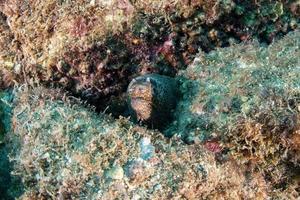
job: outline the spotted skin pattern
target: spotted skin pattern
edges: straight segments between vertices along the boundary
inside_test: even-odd
[[[177,83],[173,78],[157,74],[148,74],[146,75],[140,76],[132,80],[128,87],[127,91],[128,97],[128,104],[132,118],[137,122],[156,128],[159,128],[164,126],[170,121],[172,112],[176,105],[177,99]]]

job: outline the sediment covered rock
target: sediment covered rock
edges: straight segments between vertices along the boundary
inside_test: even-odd
[[[10,157],[14,164],[14,174],[21,177],[25,187],[25,192],[19,199],[54,199],[58,198],[67,199],[114,199],[118,198],[127,199],[176,199],[180,198],[193,199],[199,199],[204,198],[209,199],[224,198],[231,199],[251,197],[263,198],[267,196],[267,188],[261,175],[255,173],[253,179],[247,178],[244,174],[243,167],[239,167],[236,162],[231,160],[220,162],[215,159],[215,154],[206,150],[200,145],[194,145],[186,146],[178,139],[167,140],[161,133],[147,130],[131,123],[124,119],[115,120],[105,115],[96,114],[65,96],[59,90],[47,89],[39,87],[34,89],[26,88],[20,88],[16,95],[13,122],[13,133],[11,133],[11,141],[14,145]]]
[[[188,143],[201,143],[209,149],[216,152],[228,152],[241,164],[246,164],[251,171],[259,170],[263,172],[265,180],[271,185],[276,195],[299,194],[297,187],[297,175],[300,166],[299,147],[299,130],[300,126],[299,99],[300,93],[299,86],[300,72],[299,74],[300,59],[299,43],[300,45],[300,31],[296,31],[267,47],[262,47],[256,42],[238,45],[213,51],[208,54],[200,54],[186,70],[182,71],[181,86],[183,98],[178,104],[175,120],[165,134],[178,133]]]

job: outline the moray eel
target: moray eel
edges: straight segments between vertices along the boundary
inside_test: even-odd
[[[171,114],[176,105],[177,99],[177,84],[175,79],[166,76],[155,74],[149,74],[140,76],[132,80],[129,85],[127,91],[128,99],[128,103],[130,114],[134,121],[143,124],[147,125],[153,128],[160,128],[166,125],[171,119]]]

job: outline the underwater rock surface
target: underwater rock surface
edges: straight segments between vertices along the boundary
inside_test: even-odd
[[[300,165],[300,90],[299,79],[300,55],[299,46],[300,0],[285,1],[277,0],[270,1],[262,0],[201,0],[197,1],[141,0],[80,0],[76,1],[62,0],[32,0],[28,1],[2,0],[0,4],[0,124],[0,199],[18,198],[23,200],[74,199],[258,199],[297,199],[300,195],[299,177]],[[142,90],[129,95],[134,118],[149,126],[143,127],[119,116],[128,116],[126,107],[128,83],[135,77],[149,77],[150,83],[144,78],[129,86]],[[15,98],[12,105],[10,96],[3,93],[7,89],[13,89]],[[178,82],[179,97],[171,87],[174,79]],[[22,179],[22,183],[14,183],[14,179]],[[161,75],[173,77],[160,79]],[[150,129],[157,127],[160,131]]]
[[[183,96],[178,103],[175,112],[175,118],[164,134],[168,133],[174,137],[167,139],[162,133],[136,125],[124,118],[114,119],[108,115],[95,113],[93,109],[86,108],[81,101],[73,97],[69,97],[61,90],[42,87],[23,86],[16,89],[13,118],[13,128],[9,141],[16,146],[10,150],[10,158],[14,165],[13,173],[19,176],[24,184],[25,192],[19,199],[117,199],[185,199],[296,199],[299,195],[298,173],[299,169],[299,79],[299,32],[295,31],[268,47],[262,47],[257,43],[242,44],[224,49],[219,49],[208,54],[200,54],[186,70],[181,71],[179,88]],[[186,145],[181,139],[190,138],[192,145]]]
[[[183,95],[183,100],[179,102],[175,112],[175,120],[165,134],[177,133],[188,143],[201,143],[212,151],[228,152],[238,163],[248,165],[250,170],[259,170],[263,172],[265,179],[275,193],[286,195],[285,191],[291,190],[291,194],[299,195],[297,174],[299,174],[300,158],[300,137],[299,133],[300,127],[300,117],[299,102],[300,90],[299,84],[300,76],[300,31],[295,31],[267,47],[263,47],[258,43],[241,44],[211,52],[207,54],[200,54],[189,67],[181,72],[182,77],[181,91]]]
[[[118,120],[112,119],[107,115],[97,114],[79,104],[71,98],[67,98],[60,90],[42,88],[23,88],[18,89],[16,95],[13,122],[13,133],[9,139],[20,148],[12,148],[10,156],[14,164],[14,169],[13,173],[21,177],[25,187],[25,193],[19,198],[28,200],[45,199],[137,199],[181,199],[222,198],[234,199],[251,195],[266,197],[265,182],[257,182],[257,178],[250,180],[243,175],[243,168],[237,166],[235,161],[227,161],[220,164],[215,158],[214,153],[207,151],[200,145],[185,146],[180,139],[174,137],[168,141],[161,133],[149,130],[135,125],[123,118]],[[262,177],[258,173],[254,176]],[[246,185],[251,183],[251,187]]]
[[[300,5],[298,1],[278,1],[252,0],[248,1],[232,0],[175,1],[163,0],[140,0],[134,1],[120,0],[60,1],[54,0],[40,1],[36,0],[28,1],[5,0],[0,2],[0,88],[35,81],[48,85],[60,86],[92,104],[100,110],[104,110],[110,103],[112,95],[119,97],[126,92],[127,86],[132,78],[147,73],[158,73],[174,77],[178,71],[187,67],[200,51],[208,52],[219,47],[226,47],[236,43],[245,42],[257,39],[263,43],[268,44],[300,26]]]
[[[11,200],[16,198],[23,193],[21,181],[19,177],[12,176],[11,173],[13,166],[9,159],[10,148],[16,148],[16,146],[10,146],[7,142],[7,137],[11,132],[11,128],[12,106],[12,100],[13,98],[12,91],[6,90],[8,91],[0,91],[0,195],[0,200]]]

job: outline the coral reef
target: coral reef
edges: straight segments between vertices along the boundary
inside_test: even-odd
[[[257,38],[264,42],[270,43],[274,38],[279,37],[296,28],[299,22],[299,1],[270,1],[260,0],[242,1],[236,0],[204,1],[139,1],[117,0],[101,1],[97,0],[85,1],[63,1],[49,0],[45,1],[37,0],[29,1],[5,0],[0,3],[1,29],[6,28],[1,36],[4,40],[5,52],[0,58],[0,63],[5,66],[5,70],[0,69],[0,86],[5,87],[12,85],[14,81],[31,83],[37,80],[48,85],[59,85],[92,104],[100,110],[104,110],[110,103],[122,104],[122,97],[126,91],[126,87],[133,77],[149,73],[157,73],[174,77],[178,70],[186,68],[193,60],[200,49],[207,52],[219,47],[223,47],[234,43]]]
[[[233,156],[240,164],[247,165],[249,169],[254,171],[258,170],[262,172],[266,181],[272,186],[272,190],[284,195],[291,194],[299,197],[299,188],[296,187],[298,179],[297,175],[300,161],[299,152],[299,94],[299,66],[300,62],[299,57],[300,32],[296,31],[289,34],[281,40],[274,43],[267,47],[262,47],[256,42],[219,49],[208,54],[200,54],[188,68],[181,73],[181,90],[184,97],[177,107],[175,120],[165,134],[178,133],[187,143],[200,142],[209,149]]]
[[[101,105],[113,95],[117,95],[122,92],[125,92],[135,65],[135,62],[132,54],[121,39],[124,38],[123,33],[130,21],[133,14],[133,8],[128,1],[58,1],[54,0],[44,1],[20,1],[8,0],[0,3],[0,13],[4,13],[8,28],[12,36],[12,41],[8,39],[8,35],[4,38],[8,45],[16,45],[19,51],[15,58],[20,58],[9,64],[16,67],[12,67],[4,72],[8,78],[10,73],[14,75],[21,73],[22,81],[29,83],[38,81],[50,85],[59,85],[69,90],[75,95],[79,95],[84,99],[97,106]]]
[[[192,62],[199,49],[207,52],[219,47],[229,46],[231,44],[256,38],[263,42],[268,43],[272,42],[274,38],[279,37],[296,28],[299,23],[299,12],[295,11],[299,9],[300,5],[295,1],[256,1],[223,0],[219,1],[153,1],[150,3],[143,1],[135,1],[134,5],[138,12],[134,19],[133,30],[133,34],[136,39],[140,40],[140,46],[145,46],[144,43],[149,47],[162,45],[166,42],[172,45],[172,49],[159,48],[157,52],[158,58],[153,57],[152,62],[157,63],[165,63],[170,66],[179,69],[184,68]]]
[[[13,36],[9,29],[9,27],[6,22],[5,20],[5,16],[3,16],[0,12],[0,48],[1,46],[0,53],[0,89],[3,89],[12,86],[14,81],[16,78],[13,72],[14,66],[16,64],[14,64],[17,58],[14,45],[12,45]]]
[[[299,197],[300,143],[299,118],[300,107],[299,100],[300,34],[299,30],[300,14],[300,0],[283,1],[279,0],[195,0],[191,1],[143,0],[46,0],[1,0],[0,5],[0,185],[0,191],[7,199],[16,198],[22,193],[23,185],[14,179],[21,178],[25,191],[19,199],[208,199],[295,199]],[[126,116],[127,90],[133,118],[149,126],[144,128],[118,115]],[[12,105],[13,94],[7,89],[14,89],[15,100]],[[159,131],[148,129],[165,127]],[[14,177],[8,176],[12,168]],[[9,162],[7,152],[13,166]]]
[[[76,99],[65,96],[61,91],[52,89],[23,87],[17,90],[13,118],[13,133],[10,137],[11,144],[20,146],[13,149],[10,156],[14,164],[14,174],[21,177],[25,187],[25,192],[19,199],[119,199],[185,199],[216,199],[220,198],[235,199],[239,198],[260,199],[267,197],[267,186],[260,173],[254,173],[246,176],[243,167],[239,167],[234,160],[220,162],[215,159],[215,154],[206,150],[200,145],[185,146],[178,138],[174,137],[168,141],[161,133],[149,130],[132,124],[127,120],[123,118],[115,120],[104,114],[96,114],[91,110],[80,105]]]
[[[132,80],[128,87],[127,91],[128,95],[128,104],[130,109],[131,115],[135,121],[143,123],[155,128],[165,126],[171,119],[171,114],[176,105],[177,100],[179,99],[178,95],[177,86],[176,80],[169,77],[156,74],[147,74],[149,75],[140,76]]]

